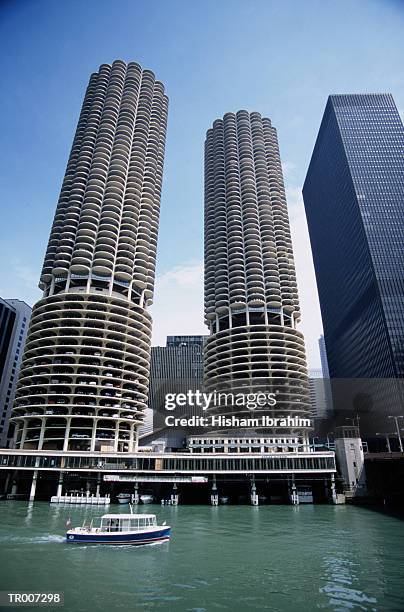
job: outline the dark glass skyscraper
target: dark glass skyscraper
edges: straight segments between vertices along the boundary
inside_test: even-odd
[[[388,94],[334,95],[329,97],[303,189],[303,193],[310,235],[322,314],[330,378],[404,378],[404,129],[392,96]]]

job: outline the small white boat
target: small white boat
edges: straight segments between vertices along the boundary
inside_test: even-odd
[[[93,527],[92,523],[88,526],[85,525],[68,530],[66,534],[66,543],[72,543],[87,544],[91,543],[98,544],[126,544],[141,545],[170,540],[171,528],[164,523],[158,526],[155,514],[129,514],[108,514],[101,516],[100,527]]]
[[[223,496],[219,497],[219,500],[220,504],[225,505],[229,503],[229,497],[227,496]]]
[[[131,494],[129,493],[119,493],[117,496],[118,503],[121,504],[129,504],[131,501]]]
[[[154,496],[150,494],[141,494],[139,500],[144,504],[149,504],[153,503],[154,499]]]

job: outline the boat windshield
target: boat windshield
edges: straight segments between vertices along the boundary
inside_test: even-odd
[[[129,531],[137,531],[145,529],[152,526],[156,525],[156,517],[127,517],[123,518],[117,517],[106,517],[101,519],[101,530],[106,532]]]

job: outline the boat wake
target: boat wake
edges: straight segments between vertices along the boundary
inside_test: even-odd
[[[65,541],[65,536],[61,535],[51,534],[46,534],[46,535],[34,537],[20,537],[10,536],[4,537],[0,539],[0,544],[5,544],[9,543],[15,545],[37,544],[56,543],[60,543]]]

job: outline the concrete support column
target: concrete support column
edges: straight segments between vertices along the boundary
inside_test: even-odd
[[[90,481],[87,480],[86,483],[86,496],[89,497],[90,495]]]
[[[27,434],[28,422],[29,421],[25,420],[23,426],[22,434],[19,447],[20,449],[24,447],[23,446],[25,442],[26,436]]]
[[[10,481],[11,477],[11,473],[8,473],[6,477],[6,478],[4,486],[4,494],[7,495]]]
[[[133,286],[133,281],[132,279],[129,283],[128,288],[128,298],[130,301],[132,292]]]
[[[17,446],[17,442],[18,436],[20,429],[20,422],[17,422],[15,426],[13,439],[12,444],[12,448],[16,448]]]
[[[36,469],[33,473],[33,475],[30,492],[29,501],[34,501],[35,497],[36,488],[38,476],[38,472]]]
[[[68,449],[69,438],[70,434],[71,422],[71,417],[68,417],[67,420],[65,433],[65,437],[63,446],[63,450],[65,453]]]
[[[114,452],[117,452],[118,450],[118,446],[119,428],[119,422],[117,419],[115,426],[114,445]]]
[[[91,439],[90,444],[90,452],[93,452],[95,449],[96,435],[96,431],[98,422],[98,418],[94,418],[92,429]]]
[[[324,484],[325,496],[328,501],[330,501],[330,492],[328,486],[328,481],[326,477],[324,480]]]
[[[137,452],[139,443],[139,431],[138,427],[135,426],[135,424],[133,425],[134,431],[133,441],[134,445],[133,448],[133,452]]]
[[[60,472],[59,474],[59,478],[58,483],[56,496],[59,497],[63,496],[62,495],[63,481],[64,476],[63,472]]]
[[[11,495],[13,495],[17,494],[18,488],[18,472],[16,471],[13,473],[12,480]]]
[[[55,278],[53,275],[52,278],[51,283],[48,295],[51,296],[53,295],[54,291],[55,282]]]
[[[135,442],[135,438],[134,440],[135,434],[135,426],[133,422],[130,426],[130,432],[129,447],[129,451],[130,453],[134,452]]]
[[[42,450],[43,446],[44,437],[47,420],[45,416],[42,420],[41,424],[41,428],[39,440],[38,445],[38,450]]]
[[[97,499],[100,495],[100,488],[101,478],[101,474],[98,474],[97,477],[96,494]]]
[[[65,290],[67,292],[69,291],[71,279],[71,274],[70,270],[69,270],[66,281]]]

